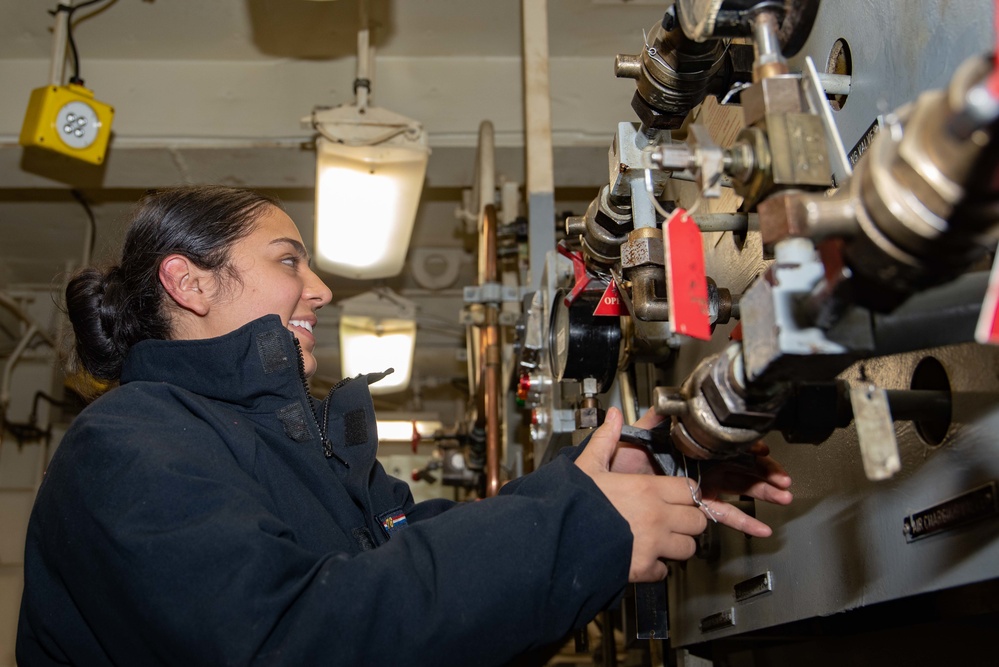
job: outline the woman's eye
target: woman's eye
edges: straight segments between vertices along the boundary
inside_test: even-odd
[[[285,264],[290,267],[295,268],[299,265],[300,261],[298,257],[291,256],[282,259],[281,262]]]

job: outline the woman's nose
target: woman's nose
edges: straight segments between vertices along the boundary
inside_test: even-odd
[[[328,304],[332,299],[332,292],[310,267],[307,274],[303,291],[303,297],[307,300],[315,303],[315,309],[318,309]]]

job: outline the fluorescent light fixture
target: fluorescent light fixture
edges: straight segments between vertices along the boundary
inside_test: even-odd
[[[330,108],[318,107],[303,121],[317,132],[315,256],[318,267],[333,274],[356,279],[376,279],[396,276],[402,271],[416,216],[430,152],[426,135],[420,123],[404,116],[368,104],[371,83],[368,74],[371,51],[368,46],[368,30],[358,32],[358,61],[354,103]]]
[[[317,140],[315,256],[319,267],[333,274],[358,279],[375,279],[398,275],[402,270],[412,233],[427,165],[429,150],[407,146],[382,144],[354,146],[333,142],[321,136]]]
[[[377,420],[378,438],[380,442],[410,442],[412,438],[413,427],[414,421],[392,420]],[[442,422],[438,420],[415,420],[417,432],[421,437],[431,437],[439,430],[443,428]]]
[[[416,337],[415,304],[384,288],[340,301],[341,312],[339,329],[340,341],[340,354],[343,377],[354,377],[360,374],[379,372],[392,368],[394,372],[369,387],[372,394],[384,394],[406,390],[411,379]]]

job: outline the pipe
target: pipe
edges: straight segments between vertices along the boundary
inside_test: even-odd
[[[501,380],[501,355],[499,339],[499,304],[486,303],[479,347],[480,351],[481,380],[486,426],[486,497],[496,496],[499,491],[499,460],[501,440],[500,408]],[[491,203],[482,208],[480,246],[484,257],[481,263],[483,267],[482,284],[498,282],[497,247],[497,220],[495,208]]]
[[[630,270],[628,276],[632,284],[632,300],[635,314],[640,320],[665,322],[669,320],[668,300],[664,297],[658,295],[656,287],[664,278],[663,269],[659,266],[642,266]]]
[[[487,206],[494,206],[495,180],[495,144],[493,124],[486,119],[480,123],[479,128],[473,199],[476,214],[480,222],[479,237],[479,259],[478,276],[480,285],[491,281],[495,282],[498,278],[494,277],[490,280],[486,276],[490,269],[484,264],[490,260],[490,253],[483,247],[486,242],[484,231],[481,227],[481,223],[485,218],[485,211]],[[495,263],[495,251],[491,259]]]
[[[875,349],[878,356],[973,341],[975,329],[987,288],[989,271],[980,271],[966,274],[947,284],[917,293],[889,315],[874,314],[873,321]]]
[[[36,324],[32,323],[7,360],[5,364],[0,385],[0,411],[5,412],[10,400],[10,383],[14,367],[30,341],[39,330]]]
[[[56,11],[53,35],[52,57],[50,65],[49,81],[52,86],[61,86],[63,82],[70,17],[71,10],[67,9]],[[67,0],[63,4],[69,8],[73,6],[75,0]]]
[[[530,282],[532,289],[539,290],[547,253],[556,246],[554,225],[555,211],[551,96],[549,77],[550,62],[548,40],[548,0],[521,0],[521,21],[522,29],[525,125],[526,191],[527,195],[529,231],[528,237]]]
[[[54,349],[57,348],[55,339],[50,335],[25,311],[20,306],[16,301],[4,292],[0,292],[0,304],[10,309],[14,315],[30,326],[35,327],[37,334]]]

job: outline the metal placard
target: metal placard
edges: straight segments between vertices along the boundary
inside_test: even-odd
[[[757,596],[773,591],[773,578],[771,570],[767,572],[738,583],[734,585],[734,594],[736,602],[742,602]]]
[[[855,167],[857,163],[870,147],[876,137],[885,125],[883,115],[878,115],[875,120],[868,128],[860,139],[849,152],[848,157],[851,166]]]
[[[999,503],[997,503],[996,482],[992,481],[986,484],[953,498],[921,511],[911,514],[903,519],[903,531],[905,538],[909,543],[987,518],[999,515]]]
[[[735,626],[735,608],[730,608],[700,619],[699,625],[701,632],[704,633]]]

